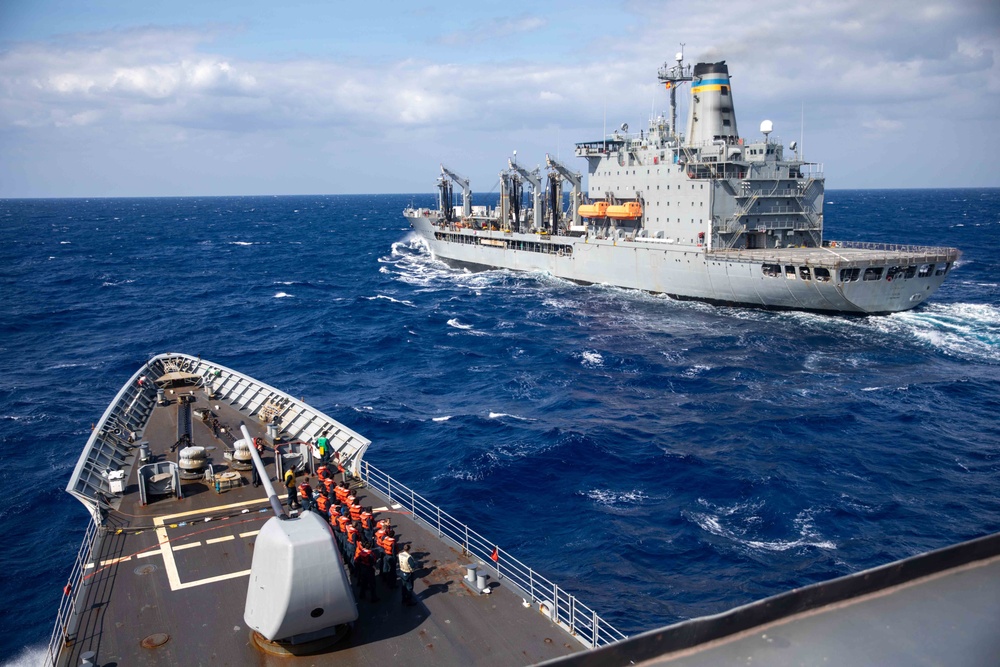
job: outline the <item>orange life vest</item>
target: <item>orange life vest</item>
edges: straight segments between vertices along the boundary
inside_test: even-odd
[[[345,516],[340,516],[338,519],[338,524],[341,532],[348,533],[348,527],[350,524],[349,518]]]
[[[396,538],[388,535],[382,538],[381,546],[386,555],[394,555],[394,547],[396,542]]]
[[[350,506],[349,510],[352,521],[360,521],[361,517],[362,510],[361,505],[356,502]]]
[[[347,539],[350,544],[356,544],[356,537],[358,530],[349,522],[347,522],[346,529]]]
[[[343,504],[347,501],[348,491],[349,490],[344,487],[338,485],[335,489],[335,494],[339,502]]]
[[[325,480],[329,478],[331,474],[327,466],[323,465],[317,469],[317,474],[320,479]]]
[[[360,516],[360,521],[363,528],[367,530],[372,528],[373,513],[367,511],[363,511]]]
[[[317,508],[322,512],[327,512],[329,505],[329,500],[326,495],[320,494],[317,500]]]
[[[304,483],[299,486],[299,494],[302,499],[311,498],[312,494],[311,486],[308,483]]]

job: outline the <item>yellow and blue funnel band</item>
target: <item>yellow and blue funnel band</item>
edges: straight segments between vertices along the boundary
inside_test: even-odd
[[[703,79],[694,86],[692,88],[692,94],[713,91],[722,91],[723,86],[728,87],[729,85],[729,80],[727,76],[726,78],[710,78]]]

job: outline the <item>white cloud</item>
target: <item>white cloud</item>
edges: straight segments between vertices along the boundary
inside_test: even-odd
[[[779,133],[798,139],[802,110],[806,119],[806,144],[837,179],[863,170],[861,154],[888,160],[882,173],[892,174],[892,161],[919,160],[919,137],[935,137],[938,164],[963,157],[959,145],[981,144],[979,174],[996,174],[1000,140],[993,126],[1000,101],[1000,10],[985,2],[842,1],[729,3],[718,0],[682,4],[635,0],[626,5],[634,20],[620,20],[602,34],[599,49],[589,34],[574,33],[573,42],[551,41],[552,57],[527,61],[512,47],[508,61],[462,62],[415,58],[371,61],[313,57],[251,58],[221,51],[214,39],[228,27],[145,28],[65,36],[56,43],[13,43],[0,54],[0,147],[17,141],[24,150],[53,130],[71,147],[73,138],[93,149],[111,140],[141,159],[157,144],[190,149],[188,158],[178,151],[173,161],[204,160],[209,147],[228,163],[233,155],[246,155],[248,137],[261,155],[287,144],[310,154],[302,159],[333,168],[349,150],[353,169],[338,180],[342,191],[370,186],[350,181],[355,172],[385,173],[378,161],[390,156],[435,163],[453,155],[464,162],[453,166],[480,181],[493,181],[509,150],[517,146],[530,162],[542,161],[544,153],[598,137],[606,114],[608,128],[627,122],[637,130],[651,113],[666,107],[666,96],[655,80],[656,69],[685,41],[688,62],[727,60],[733,79],[735,105],[744,134],[765,118],[774,119]],[[527,14],[474,22],[443,40],[457,40],[459,35],[526,40],[547,27],[547,19]],[[395,169],[379,184],[391,192],[414,187],[398,179],[414,170]],[[260,158],[258,169],[275,168],[280,160]],[[915,148],[908,154],[899,138],[911,136]],[[856,185],[878,186],[866,174]],[[834,179],[831,188],[851,185]],[[434,174],[423,174],[429,188]]]

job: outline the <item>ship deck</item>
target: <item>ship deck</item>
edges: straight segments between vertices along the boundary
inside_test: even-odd
[[[831,266],[871,265],[875,264],[904,266],[927,263],[955,261],[958,255],[956,249],[915,246],[897,246],[893,245],[834,242],[835,245],[820,247],[749,249],[717,249],[706,252],[707,258],[752,263],[771,263],[784,265]]]
[[[408,664],[520,665],[537,663],[583,650],[583,645],[534,608],[523,608],[521,598],[499,582],[491,582],[491,595],[475,594],[462,583],[468,558],[367,488],[357,489],[363,504],[375,507],[377,516],[390,517],[401,545],[407,542],[421,567],[415,580],[416,606],[403,606],[400,590],[390,590],[380,581],[377,585],[378,602],[358,601],[359,618],[346,638],[325,652],[304,657],[275,657],[253,647],[243,614],[256,533],[272,515],[263,489],[250,485],[250,471],[241,474],[243,484],[219,491],[202,480],[182,482],[184,498],[162,497],[142,506],[138,489],[135,465],[117,510],[110,512],[77,596],[78,624],[72,643],[61,653],[59,665],[79,665],[83,654],[94,651],[96,665],[185,664],[284,665],[306,664],[373,665],[404,661]],[[150,442],[154,461],[175,457],[169,450],[176,440],[178,409],[168,405],[154,408],[142,436]],[[193,421],[192,443],[206,447],[216,474],[227,470],[222,454],[225,447],[205,422]],[[225,425],[245,422],[252,436],[264,436],[263,427],[223,402],[210,404]],[[193,408],[210,407],[206,394],[197,389]],[[274,478],[274,455],[269,449],[262,458]]]

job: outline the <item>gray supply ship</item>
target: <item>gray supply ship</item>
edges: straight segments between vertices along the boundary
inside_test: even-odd
[[[546,156],[547,175],[539,168],[529,170],[512,159],[500,174],[500,199],[497,207],[473,206],[469,180],[441,165],[439,210],[409,207],[403,213],[435,257],[460,265],[543,272],[576,282],[606,284],[722,304],[860,314],[890,313],[914,308],[934,294],[961,255],[956,248],[831,241],[823,235],[824,176],[821,164],[804,161],[794,140],[786,147],[771,137],[773,123],[763,120],[759,139],[744,139],[738,131],[728,68],[725,62],[685,65],[680,53],[674,63],[665,64],[657,75],[671,96],[669,118],[655,117],[645,131],[629,134],[627,125],[603,139],[576,144],[576,155],[587,160],[586,190],[582,175],[551,156]],[[686,134],[677,131],[677,90],[690,84],[690,108]],[[462,208],[453,205],[453,182],[462,189]],[[571,188],[565,211],[563,190]],[[521,204],[529,189],[531,205]]]
[[[91,518],[61,601],[44,664],[61,666],[130,665],[522,665],[540,663],[566,666],[768,664],[993,665],[1000,650],[995,621],[1000,615],[1000,533],[786,593],[725,612],[626,637],[572,595],[363,458],[370,440],[298,399],[234,370],[189,355],[169,353],[154,356],[128,379],[92,431],[66,489],[83,504]],[[418,559],[415,606],[404,606],[397,591],[378,581],[379,600],[357,600],[332,528],[314,511],[298,512],[282,504],[271,483],[289,469],[312,473],[317,466],[313,447],[324,437],[337,452],[353,491],[380,516],[389,518]],[[250,484],[256,469],[262,488]]]

